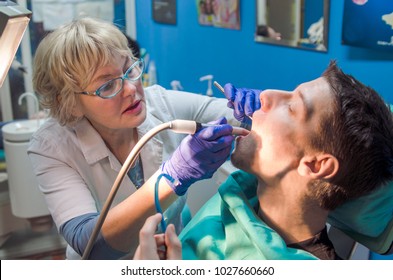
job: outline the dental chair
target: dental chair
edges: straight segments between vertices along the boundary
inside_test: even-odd
[[[393,182],[391,182],[370,194],[346,203],[330,213],[328,219],[330,227],[328,231],[329,236],[333,243],[338,254],[344,259],[351,259],[358,245],[361,244],[372,252],[382,255],[393,255]]]
[[[370,194],[346,203],[330,213],[328,219],[328,231],[329,237],[332,241],[339,256],[345,259],[353,259],[359,256],[358,252],[362,249],[366,248],[370,251],[382,255],[391,255],[393,260],[393,181]],[[228,160],[215,174],[213,178],[218,185],[214,188],[209,185],[206,191],[200,192],[201,188],[192,188],[191,191],[196,190],[204,196],[198,203],[195,212],[216,192],[217,188],[227,179],[229,175],[238,170]],[[368,252],[366,257],[362,251],[362,259],[369,259]]]
[[[347,203],[330,213],[328,220],[330,227],[328,233],[330,238],[333,242],[336,250],[341,257],[345,259],[351,259],[358,245],[361,244],[372,252],[382,255],[392,255],[393,260],[393,181],[392,181],[371,194],[364,196]],[[390,108],[393,113],[393,104],[390,104]]]

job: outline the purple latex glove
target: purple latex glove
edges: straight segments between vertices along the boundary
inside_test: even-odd
[[[193,135],[189,135],[185,137],[178,148],[174,152],[170,159],[163,163],[161,167],[162,172],[167,174],[178,181],[178,184],[171,186],[177,195],[184,195],[190,185],[199,180],[211,178],[214,173],[226,160],[229,156],[234,138],[232,134],[232,126],[228,125],[226,118],[222,118],[216,121],[208,123],[215,126],[205,127]]]
[[[253,112],[261,108],[261,103],[259,97],[261,90],[254,89],[240,88],[235,88],[232,84],[228,83],[224,85],[224,93],[228,101],[228,107],[234,109],[234,117],[238,120],[243,122],[246,118],[246,116],[252,116]]]

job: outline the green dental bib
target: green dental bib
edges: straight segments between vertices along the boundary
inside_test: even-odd
[[[317,259],[316,257],[309,253],[300,249],[288,248],[284,240],[272,229],[260,220],[253,209],[258,203],[256,196],[257,181],[256,177],[242,171],[236,171],[230,175],[226,181],[220,187],[217,194],[212,197],[198,212],[184,229],[179,236],[183,247],[183,259],[225,260],[258,260],[262,259],[273,260],[287,260],[292,259],[296,260]]]

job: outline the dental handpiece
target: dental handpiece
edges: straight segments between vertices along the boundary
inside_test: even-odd
[[[240,127],[232,126],[233,130],[232,131],[232,135],[245,136],[249,134],[249,131],[247,129]],[[216,126],[218,125],[211,124],[197,123],[197,127],[196,132],[197,132],[203,128],[207,127]]]
[[[208,124],[200,123],[195,121],[187,120],[174,120],[169,123],[169,128],[173,131],[177,133],[190,134],[194,134],[200,130],[205,127],[215,126],[217,125],[212,124]],[[241,127],[232,126],[233,129],[232,134],[235,135],[239,135],[244,136],[248,134],[250,132],[246,129]]]
[[[214,87],[215,85],[223,94],[224,92],[224,88],[216,81],[214,81],[213,85],[214,83]],[[252,117],[247,115],[246,115],[248,118],[252,120]]]

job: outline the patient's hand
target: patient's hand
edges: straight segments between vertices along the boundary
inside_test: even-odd
[[[176,235],[174,226],[172,224],[168,225],[165,233],[159,234],[155,234],[157,227],[161,220],[162,215],[158,213],[154,215],[147,218],[145,224],[141,229],[139,235],[139,245],[134,256],[134,260],[174,260],[182,258],[181,245],[180,241]]]

